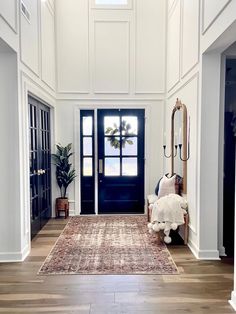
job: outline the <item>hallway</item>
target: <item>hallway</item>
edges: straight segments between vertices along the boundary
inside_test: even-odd
[[[51,219],[33,240],[31,253],[23,263],[0,264],[1,280],[0,313],[85,313],[100,313],[104,314],[127,313],[154,313],[168,314],[173,312],[177,314],[190,313],[200,314],[211,313],[217,314],[235,313],[227,302],[230,297],[233,285],[233,265],[231,260],[213,261],[197,261],[186,246],[172,246],[168,247],[180,271],[180,275],[156,276],[145,275],[121,276],[100,275],[82,276],[78,275],[46,276],[38,276],[37,272],[68,220],[59,220]]]

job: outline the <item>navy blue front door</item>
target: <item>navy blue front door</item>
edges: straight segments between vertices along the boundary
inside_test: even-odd
[[[98,138],[98,213],[120,213],[124,214],[133,213],[144,213],[144,119],[145,111],[142,109],[100,109],[97,114]]]

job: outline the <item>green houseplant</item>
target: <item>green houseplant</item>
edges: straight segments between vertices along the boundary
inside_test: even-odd
[[[65,211],[65,217],[68,217],[69,207],[68,199],[66,195],[68,187],[74,180],[76,176],[74,167],[73,169],[71,164],[70,162],[70,158],[73,154],[71,151],[72,146],[72,142],[66,146],[65,147],[60,144],[57,144],[56,147],[57,150],[55,154],[52,154],[52,157],[53,163],[56,167],[56,177],[57,183],[59,187],[61,196],[60,197],[56,199],[56,216],[60,216],[59,215],[60,210]]]

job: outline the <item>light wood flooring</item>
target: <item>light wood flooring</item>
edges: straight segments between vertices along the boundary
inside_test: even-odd
[[[126,276],[110,275],[92,275],[88,276],[82,275],[38,276],[37,272],[56,240],[67,221],[63,219],[50,220],[40,233],[32,242],[32,250],[30,256],[22,263],[0,264],[0,313],[79,313],[90,314],[99,313],[103,314],[107,313],[111,314],[122,313],[149,314],[153,313],[160,314],[168,314],[173,313],[178,314],[193,313],[200,314],[211,313],[218,314],[235,313],[227,302],[233,287],[233,262],[227,259],[220,261],[197,261],[186,246],[169,246],[170,251],[180,271],[180,275],[131,275]]]

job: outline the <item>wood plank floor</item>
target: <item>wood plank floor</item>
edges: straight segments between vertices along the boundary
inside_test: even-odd
[[[200,314],[211,313],[218,314],[235,313],[227,302],[233,287],[233,264],[231,260],[226,259],[222,261],[197,261],[186,246],[169,246],[170,251],[180,271],[180,275],[132,275],[127,276],[109,275],[94,275],[88,276],[82,275],[38,276],[37,272],[64,227],[66,220],[60,219],[50,221],[32,242],[32,250],[30,256],[22,263],[0,264],[0,313],[60,313],[109,314],[123,313],[148,314],[168,314],[173,313],[177,314],[192,313]]]

